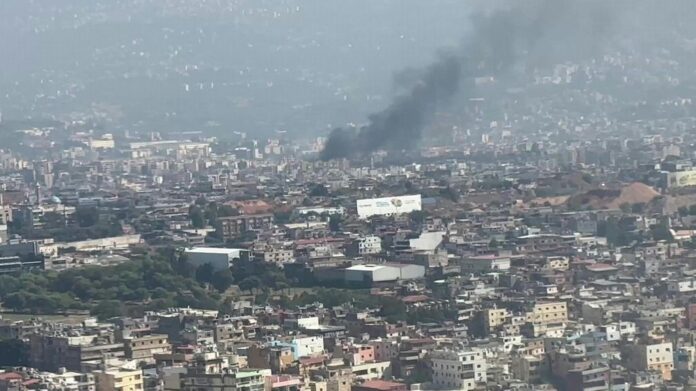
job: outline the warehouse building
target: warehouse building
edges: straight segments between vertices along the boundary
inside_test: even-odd
[[[345,281],[349,283],[371,283],[394,282],[400,280],[411,280],[423,278],[425,274],[425,269],[422,265],[404,264],[368,264],[356,265],[345,269]]]

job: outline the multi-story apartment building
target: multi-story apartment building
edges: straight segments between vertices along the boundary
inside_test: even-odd
[[[117,370],[95,371],[94,373],[96,381],[96,391],[136,391],[143,390],[143,376],[141,370],[115,369]]]
[[[463,350],[459,351],[445,350],[438,350],[431,353],[432,378],[433,386],[438,389],[447,390],[474,390],[478,383],[487,381],[487,365],[483,353],[479,350]]]
[[[530,323],[539,324],[562,323],[568,321],[568,313],[567,304],[564,302],[549,302],[545,303],[535,303],[527,312],[526,317],[526,321]]]
[[[132,334],[123,339],[126,358],[134,360],[149,362],[154,362],[154,354],[166,354],[171,352],[171,346],[168,341],[168,336],[164,334],[144,334],[140,335],[136,334]]]
[[[164,391],[265,391],[265,379],[266,375],[271,375],[269,370],[267,374],[262,371],[250,370],[244,371],[221,373],[196,373],[196,371],[190,371],[180,377],[180,382],[169,385],[165,385]]]
[[[42,370],[56,372],[63,368],[74,371],[81,371],[84,364],[100,362],[105,359],[125,357],[124,347],[123,343],[115,343],[107,338],[99,338],[95,336],[80,336],[76,337],[41,335],[35,334],[30,336],[29,353],[29,360],[32,367]]]
[[[226,239],[235,238],[248,231],[269,229],[273,225],[274,219],[273,214],[268,213],[264,214],[246,215],[223,217],[218,219],[217,228],[217,232],[219,236]]]
[[[625,362],[627,368],[637,370],[654,370],[660,372],[664,380],[671,380],[674,363],[673,361],[674,351],[672,343],[652,343],[638,342],[640,343],[626,345],[623,354]]]
[[[373,235],[367,235],[369,236],[364,236],[354,239],[347,245],[346,250],[346,254],[349,256],[362,256],[372,254],[379,254],[382,250],[382,243],[381,239],[377,236]]]
[[[491,308],[483,311],[483,317],[484,329],[487,335],[489,334],[499,327],[506,323],[506,321],[512,317],[512,313],[508,310],[504,308]]]

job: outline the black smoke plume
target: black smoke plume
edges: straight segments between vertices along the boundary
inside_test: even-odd
[[[407,78],[416,80],[409,92],[396,98],[385,110],[370,115],[368,124],[358,129],[337,128],[332,131],[319,158],[323,160],[357,157],[379,150],[397,151],[409,150],[417,146],[421,139],[423,130],[435,113],[465,86],[469,89],[473,88],[472,80],[475,76],[500,74],[519,63],[523,59],[532,58],[536,64],[570,59],[575,56],[584,56],[595,51],[595,47],[611,27],[616,6],[610,5],[613,1],[599,0],[532,0],[514,2],[515,6],[475,15],[471,19],[472,31],[467,37],[461,48],[455,52],[440,55],[433,64],[420,71],[409,70]]]

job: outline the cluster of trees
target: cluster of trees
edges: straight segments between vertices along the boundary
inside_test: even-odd
[[[0,300],[5,309],[36,314],[46,314],[75,311],[86,311],[102,319],[120,316],[139,316],[144,311],[172,307],[187,306],[210,309],[224,309],[221,294],[235,284],[243,291],[260,294],[267,300],[273,290],[277,291],[300,285],[301,278],[287,276],[276,264],[242,259],[235,260],[230,270],[215,271],[210,264],[194,267],[184,257],[173,251],[161,253],[153,258],[146,255],[139,259],[109,267],[94,266],[57,272],[49,271],[0,276]],[[319,302],[329,307],[350,303],[358,309],[379,309],[381,315],[391,321],[424,322],[439,322],[453,318],[449,311],[420,309],[409,311],[404,303],[396,297],[372,295],[366,290],[337,289],[333,287],[319,289],[293,297],[282,296],[277,302],[291,307]]]
[[[231,269],[217,271],[209,264],[205,264],[196,268],[189,263],[184,255],[169,254],[173,269],[180,275],[194,280],[202,285],[208,285],[223,293],[233,285],[237,285],[243,291],[254,292],[260,290],[266,291],[270,289],[279,290],[288,288],[292,285],[283,271],[276,264],[258,261],[253,261],[242,259],[235,260]]]
[[[201,308],[217,308],[220,297],[207,289],[196,280],[178,273],[170,262],[160,259],[153,259],[145,258],[110,267],[88,267],[64,271],[59,273],[51,272],[24,273],[18,276],[0,276],[0,298],[4,308],[35,313],[53,313],[74,310],[88,310],[94,315],[104,318],[142,312],[143,310],[164,308],[176,306],[189,306]]]
[[[597,229],[597,235],[600,236],[606,237],[609,244],[615,246],[626,246],[636,242],[642,241],[641,235],[633,230],[636,227],[632,227],[633,221],[626,219],[619,219],[612,217],[604,221],[598,222]]]
[[[276,264],[264,262],[259,262],[239,259],[234,261],[231,270],[232,274],[236,280],[239,287],[242,291],[247,291],[252,292],[259,289],[266,290],[270,289],[279,290],[290,288],[291,283],[287,278],[284,272]]]

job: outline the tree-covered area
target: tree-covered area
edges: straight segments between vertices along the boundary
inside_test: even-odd
[[[211,291],[194,279],[181,274],[175,268],[173,264],[165,260],[145,258],[110,267],[88,267],[60,272],[40,272],[26,273],[15,276],[0,276],[0,299],[5,309],[41,314],[75,310],[89,310],[92,314],[102,318],[137,313],[149,309],[159,309],[176,306],[188,306],[202,308],[217,308],[220,297],[215,291]]]
[[[301,285],[297,277],[287,277],[283,270],[275,264],[261,261],[236,260],[229,270],[216,271],[208,264],[195,268],[184,257],[170,249],[153,257],[143,256],[139,259],[109,267],[92,266],[64,271],[58,273],[49,271],[0,276],[0,300],[4,309],[38,314],[49,314],[74,311],[86,311],[102,319],[120,316],[140,316],[143,311],[188,306],[196,308],[217,309],[224,310],[223,293],[235,283],[242,292],[256,294],[257,301],[266,302],[276,292]],[[299,306],[319,302],[328,307],[349,303],[360,309],[377,309],[381,315],[391,321],[406,321],[413,324],[420,322],[439,322],[453,318],[451,311],[440,309],[409,309],[402,301],[394,297],[369,294],[368,290],[340,289],[334,287],[312,290],[293,297],[283,295],[275,303],[287,306]]]

